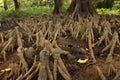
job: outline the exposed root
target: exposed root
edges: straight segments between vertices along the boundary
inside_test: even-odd
[[[41,64],[36,62],[37,60],[36,59],[36,55],[34,61],[34,62],[31,68],[26,72],[22,78],[23,79],[27,78],[27,76],[28,76],[33,72],[31,71],[35,71],[33,70],[37,68],[37,64]]]
[[[112,63],[112,62],[107,64],[109,65],[108,69],[109,68],[107,76],[110,76],[111,72],[115,72],[113,73],[117,74],[117,71]]]
[[[52,43],[52,44],[56,43],[57,36],[61,28],[61,25],[59,24],[57,24],[55,28],[54,37]],[[54,45],[53,44],[53,46],[54,46]]]
[[[37,48],[37,50],[39,46],[43,48],[44,48],[44,43],[45,39],[42,32],[40,30],[37,34],[36,32],[36,43],[35,43]]]
[[[107,21],[105,21],[107,20],[103,18],[103,22],[101,22],[101,27],[100,25],[98,30],[100,34],[102,32],[102,28],[104,28],[103,31],[103,33],[99,40],[94,44],[96,45],[97,43],[98,47],[103,41],[105,41],[105,45],[106,45],[110,42],[109,37],[109,35],[112,35],[111,26],[109,22]]]
[[[17,49],[18,53],[17,55],[19,56],[20,60],[20,65],[22,74],[25,74],[28,70],[28,65],[24,57],[24,48],[20,47]]]
[[[89,32],[90,32],[91,38],[91,39],[94,43],[94,39],[93,28],[92,21],[89,21],[87,18],[85,21],[86,24],[83,26],[86,28],[83,28],[82,33],[83,33],[81,38],[82,40],[86,39],[87,40]]]
[[[106,80],[106,78],[103,74],[99,67],[96,65],[95,68],[97,69],[98,73],[100,76],[102,80]]]
[[[109,41],[109,36],[108,38],[109,32],[107,28],[108,27],[104,27],[104,29],[103,34],[95,44],[95,45],[99,45],[98,46],[105,40],[105,44],[107,45]]]
[[[59,48],[57,48],[53,51],[54,63],[54,67],[53,74],[54,72],[53,76],[54,74],[54,79],[56,79],[57,71],[57,67],[58,69],[58,70],[65,80],[71,80],[71,77],[66,68],[61,58],[60,59],[60,54],[63,53]]]
[[[4,60],[6,61],[7,60],[6,56],[6,52],[10,47],[10,46],[14,40],[14,37],[11,37],[6,44],[2,50],[0,54],[3,55]],[[12,46],[12,48],[13,48],[13,47]]]
[[[0,32],[0,39],[3,44],[5,42],[4,37],[5,36],[3,32]]]
[[[93,60],[93,63],[96,63],[96,59],[94,55],[93,48],[92,50],[92,45],[90,44],[92,44],[90,32],[88,34],[88,44],[90,52],[90,54]],[[102,80],[106,80],[106,78],[102,72],[98,65],[94,65],[95,68],[97,69],[98,73]]]
[[[37,73],[39,71],[40,65],[38,65],[36,69],[25,79],[27,80],[31,80]]]
[[[81,31],[82,27],[81,29],[82,25],[81,22],[75,22],[75,25],[73,26],[75,26],[72,31],[73,31],[72,34],[73,37],[77,39],[78,36]],[[81,21],[80,19],[79,21]]]
[[[92,39],[89,31],[88,36],[88,44],[90,52],[90,54],[93,60],[93,63],[97,62],[96,61],[92,47],[92,43],[91,39]]]
[[[120,76],[120,72],[119,70],[116,74],[116,76],[111,80],[119,80]]]
[[[15,28],[17,37],[17,42],[19,47],[23,47],[23,43],[21,38],[20,33],[17,27]]]
[[[40,62],[41,62],[41,65],[39,70],[39,74],[38,74],[38,80],[47,80],[48,77],[47,75],[49,75],[49,78],[50,80],[53,80],[52,74],[49,67],[49,56],[51,55],[48,53],[48,51],[45,50],[42,50],[39,55],[40,56]],[[50,73],[50,74],[47,73]],[[49,69],[49,70],[48,69]],[[49,72],[48,72],[49,71]]]
[[[36,73],[37,75],[37,71],[38,73],[40,66],[40,62],[39,64],[36,60],[36,58],[35,56],[34,62],[32,66],[24,75],[22,74],[15,80],[25,80],[23,79],[27,80],[31,80],[35,75]]]
[[[101,51],[103,52],[109,49],[110,47],[110,51],[108,55],[106,60],[107,62],[111,62],[112,60],[112,56],[114,52],[114,49],[116,44],[119,40],[118,39],[118,33],[116,31],[114,32],[111,42]]]

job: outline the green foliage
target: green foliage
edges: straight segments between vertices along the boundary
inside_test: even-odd
[[[28,16],[34,16],[47,14],[47,15],[52,13],[53,8],[51,8],[44,6],[46,7],[32,7],[20,8],[19,10],[15,10],[13,9],[5,11],[6,10],[0,9],[0,16],[1,18],[10,17],[15,17]]]
[[[69,5],[70,5],[70,4],[72,0],[63,0],[63,3]]]
[[[3,6],[3,2],[4,1],[0,0],[0,6]]]
[[[54,7],[50,8],[47,6],[48,2],[52,2],[52,6],[53,4],[53,0],[43,0],[42,2],[42,6],[38,7],[37,6],[37,0],[18,0],[18,1],[20,4],[20,9],[15,11],[14,9],[14,5],[13,0],[7,0],[7,2],[9,9],[6,11],[4,10],[3,5],[3,0],[0,0],[0,17],[9,17],[13,16],[17,17],[24,16],[32,16],[39,15],[48,14],[52,13],[53,9],[53,8]],[[100,8],[102,9],[97,9],[98,14],[120,14],[120,1],[118,0],[114,0],[114,4],[112,8],[110,9]],[[69,6],[71,1],[72,0],[63,0],[63,12],[65,12]],[[100,2],[105,0],[93,0],[95,5],[96,5]]]
[[[116,0],[115,2],[114,0],[114,4],[113,9],[120,9],[120,1]]]
[[[98,14],[111,14],[109,15],[113,14],[117,14],[116,15],[120,14],[120,1],[116,0],[114,0],[114,4],[112,8],[108,9],[105,8],[97,9]]]
[[[116,14],[116,15],[120,14],[120,10],[118,9],[116,9],[112,10],[114,9],[110,9],[100,8],[102,9],[97,9],[98,14],[107,14],[111,15],[112,14]]]

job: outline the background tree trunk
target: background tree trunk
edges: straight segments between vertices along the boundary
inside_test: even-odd
[[[67,11],[67,13],[72,14],[74,16],[79,16],[77,15],[86,16],[92,16],[97,14],[95,9],[92,3],[92,0],[72,0],[71,4]]]
[[[57,14],[62,12],[62,0],[54,0],[54,5],[55,5],[54,9],[53,14]]]
[[[37,6],[40,6],[42,2],[42,0],[37,0]]]
[[[15,9],[19,9],[19,4],[17,0],[12,0],[14,1]]]
[[[4,0],[4,9],[7,10],[8,9],[7,2],[8,1]]]
[[[76,0],[72,0],[72,1],[67,11],[67,12],[72,13],[73,13],[76,5]]]

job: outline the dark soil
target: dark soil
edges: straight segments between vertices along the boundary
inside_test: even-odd
[[[65,39],[58,41],[59,44],[62,49],[65,49],[71,52],[73,52],[72,54],[77,58],[73,59],[69,59],[63,58],[67,67],[69,71],[72,76],[72,80],[101,80],[97,71],[94,66],[95,65],[99,65],[99,66],[101,69],[104,75],[107,76],[108,79],[106,80],[112,80],[112,79],[115,75],[115,73],[111,71],[109,76],[109,63],[107,63],[105,62],[106,54],[102,54],[101,51],[101,47],[96,47],[94,48],[94,52],[96,52],[95,55],[97,59],[97,63],[93,64],[92,63],[89,58],[89,61],[85,64],[81,64],[77,63],[77,59],[82,58],[82,52],[81,54],[79,53],[80,49],[81,48],[85,48],[83,49],[87,48],[87,44],[79,41],[79,40],[74,39],[70,38],[66,38],[68,39]],[[118,49],[114,52],[116,52],[114,55],[114,57],[112,63],[117,70],[120,70],[120,56],[119,52],[120,50]],[[73,46],[72,48],[74,49],[69,48],[68,45],[72,45]],[[84,55],[90,55],[88,54],[90,53],[86,54]],[[72,50],[74,51],[71,51]]]

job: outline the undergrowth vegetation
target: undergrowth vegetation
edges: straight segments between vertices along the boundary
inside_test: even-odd
[[[120,14],[120,10],[118,9],[108,9],[103,8],[99,9],[96,9],[99,15],[100,14],[110,14],[108,15],[116,14],[116,15]]]
[[[0,9],[0,17],[4,18],[7,17],[15,17],[28,16],[34,16],[46,14],[48,15],[52,13],[53,8],[45,7],[40,7],[34,6],[36,7],[31,7],[21,8],[18,10],[11,9],[4,11],[6,10]]]
[[[53,7],[50,8],[45,6],[39,7],[36,6],[32,7],[21,8],[18,10],[10,9],[5,11],[4,9],[0,8],[0,17],[2,18],[11,17],[15,17],[28,16],[35,16],[47,14],[48,15],[52,13],[53,9]],[[108,15],[116,14],[116,15],[120,14],[120,9],[108,9],[102,8],[100,9],[96,9],[99,15],[100,14],[110,14]],[[64,4],[63,8],[63,12],[65,12],[68,6],[65,6]]]
[[[109,15],[113,14],[117,14],[116,15],[120,14],[120,1],[116,0],[114,2],[114,4],[112,8],[108,8],[107,10],[107,8],[103,8],[97,9],[98,14],[111,14]]]

